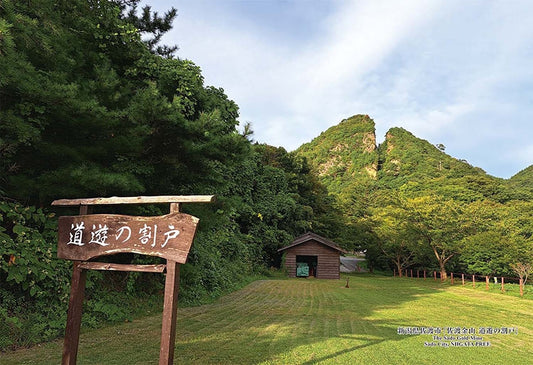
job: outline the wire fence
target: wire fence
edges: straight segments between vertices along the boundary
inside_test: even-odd
[[[449,281],[451,285],[460,284],[463,286],[470,285],[474,288],[484,285],[486,290],[491,290],[496,284],[501,292],[506,292],[506,285],[510,284],[519,285],[520,295],[523,298],[525,286],[523,278],[513,277],[481,275],[448,272],[445,276],[437,271],[416,270],[412,269],[408,270],[406,269],[399,272],[395,269],[392,274],[396,277],[407,277],[413,279],[432,279],[435,281],[447,282]]]

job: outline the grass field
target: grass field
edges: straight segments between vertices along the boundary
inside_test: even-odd
[[[487,292],[459,286],[451,286],[430,280],[415,280],[358,274],[350,277],[350,288],[344,288],[346,280],[317,280],[313,279],[269,280],[256,281],[241,290],[225,296],[213,304],[179,310],[175,363],[222,364],[400,364],[530,364],[533,360],[533,301],[493,292]],[[81,337],[78,364],[158,364],[161,317],[157,315],[116,326],[84,332]],[[433,342],[431,335],[398,335],[398,327],[442,328],[444,336],[448,327],[475,328],[477,336],[490,343],[488,347],[451,346],[451,341]],[[0,364],[60,364],[62,342],[57,341],[32,348],[0,355]],[[479,334],[480,327],[505,328],[516,328],[517,334]],[[425,342],[436,343],[434,347],[425,346]]]

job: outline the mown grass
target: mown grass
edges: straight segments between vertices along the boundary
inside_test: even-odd
[[[350,277],[350,288],[344,288],[346,280],[326,280],[302,279],[257,281],[208,305],[181,309],[179,313],[175,357],[175,363],[224,364],[453,364],[459,363],[482,364],[529,364],[533,353],[531,346],[533,335],[533,301],[493,292],[485,292],[464,287],[446,285],[439,282],[358,274]],[[157,315],[116,326],[84,332],[81,337],[78,364],[158,364],[161,317]],[[431,335],[406,336],[397,334],[398,327],[503,327],[516,327],[518,334],[478,335],[490,343],[491,347],[425,347],[423,343],[432,341]],[[60,364],[62,343],[58,341],[33,348],[0,355],[0,364]]]

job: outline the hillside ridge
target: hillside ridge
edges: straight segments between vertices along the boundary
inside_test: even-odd
[[[507,180],[489,175],[482,169],[447,154],[444,145],[431,143],[416,136],[402,127],[393,127],[388,130],[384,141],[377,146],[376,141],[375,122],[367,115],[359,114],[342,120],[339,124],[329,128],[311,141],[300,146],[294,153],[306,158],[313,172],[326,187],[330,193],[338,197],[341,204],[357,204],[362,205],[370,202],[365,200],[377,189],[401,189],[410,196],[420,196],[426,194],[439,194],[461,201],[468,202],[488,198],[500,202],[516,199],[529,199],[533,194],[533,168],[529,167]]]

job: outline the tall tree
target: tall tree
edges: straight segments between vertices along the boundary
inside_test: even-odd
[[[377,245],[382,253],[395,267],[396,271],[401,278],[405,269],[415,263],[420,250],[419,238],[408,216],[409,213],[400,206],[389,206],[381,208],[375,209],[372,216],[374,231],[377,236]]]
[[[461,252],[463,245],[463,240],[471,228],[466,216],[463,214],[464,208],[462,204],[452,200],[448,200],[435,196],[425,196],[417,198],[410,198],[406,200],[406,208],[410,213],[408,218],[419,236],[433,252],[438,264],[440,271],[440,275],[443,280],[447,278],[446,264],[455,256]]]

